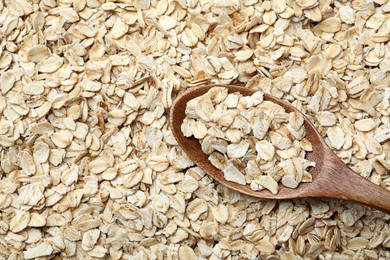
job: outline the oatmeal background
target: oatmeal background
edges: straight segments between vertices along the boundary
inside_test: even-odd
[[[168,125],[168,114],[172,101],[179,91],[198,85],[212,83],[233,83],[260,90],[290,102],[309,116],[335,153],[355,171],[377,185],[390,189],[390,78],[389,21],[390,1],[382,0],[333,1],[329,0],[272,1],[204,0],[122,0],[105,2],[101,0],[1,0],[0,5],[0,157],[0,256],[11,259],[30,259],[42,256],[85,259],[104,258],[167,259],[294,259],[298,258],[341,259],[390,259],[389,215],[354,203],[323,199],[283,201],[265,201],[241,195],[215,182],[193,164],[177,145]]]

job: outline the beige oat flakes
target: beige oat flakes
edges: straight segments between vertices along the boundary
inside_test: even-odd
[[[291,103],[306,114],[336,154],[353,170],[375,184],[390,190],[390,129],[389,22],[390,0],[322,1],[312,0],[284,1],[192,0],[188,1],[154,0],[115,1],[97,0],[0,0],[0,219],[0,258],[9,259],[100,259],[236,259],[390,259],[390,240],[389,215],[354,203],[331,200],[262,201],[235,192],[215,182],[191,162],[177,144],[169,127],[169,110],[176,95],[187,88],[208,84],[238,84],[267,93]],[[292,148],[281,153],[281,149],[293,144],[278,135],[270,136],[276,156],[288,157],[295,153]],[[210,158],[221,168],[226,162],[221,153],[226,147],[224,142],[217,142]],[[226,136],[230,142],[238,144],[246,136],[237,130],[228,130]],[[294,187],[298,182],[286,175],[278,182]],[[296,146],[308,152],[312,148],[302,139]],[[221,117],[218,123],[231,125],[229,116]],[[256,125],[256,135],[261,137],[265,132],[261,125]],[[209,131],[217,136],[222,133],[216,127]],[[228,106],[238,105],[238,100],[233,97]],[[296,135],[302,134],[299,129],[289,128]]]
[[[302,150],[299,141],[304,140],[305,132],[303,116],[295,112],[286,113],[284,108],[270,101],[264,101],[262,92],[256,92],[250,96],[244,96],[238,93],[228,93],[228,89],[223,87],[213,87],[207,93],[188,101],[185,112],[187,117],[183,120],[182,131],[187,138],[193,136],[200,141],[202,151],[208,155],[211,164],[222,171],[226,180],[243,185],[248,184],[252,190],[261,190],[265,188],[274,194],[278,194],[278,181],[282,179],[281,184],[289,188],[296,188],[300,182],[311,182],[311,175],[306,171],[309,166],[315,167],[315,163],[305,160],[305,150]],[[232,132],[236,132],[237,138],[230,136]],[[218,155],[223,161],[215,160]],[[303,179],[303,175],[308,176]]]

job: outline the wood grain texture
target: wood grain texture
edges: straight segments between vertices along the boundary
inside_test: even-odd
[[[170,125],[174,135],[178,143],[184,151],[196,164],[217,181],[232,189],[251,196],[268,199],[287,199],[298,198],[321,197],[333,198],[354,201],[379,209],[390,214],[390,192],[366,180],[346,166],[333,152],[327,145],[313,125],[304,115],[306,132],[306,138],[313,144],[313,152],[307,153],[307,159],[316,162],[316,167],[309,169],[314,181],[310,183],[302,183],[295,189],[291,189],[279,184],[279,192],[275,195],[267,190],[258,191],[254,191],[250,189],[249,185],[242,185],[228,181],[224,178],[223,173],[212,165],[209,161],[207,155],[203,153],[199,140],[193,138],[186,138],[181,131],[181,126],[185,116],[185,108],[188,101],[194,98],[204,94],[212,87],[219,86],[228,88],[229,93],[238,92],[245,96],[252,95],[256,90],[230,85],[211,85],[199,87],[191,88],[179,94],[174,101],[170,111]],[[300,111],[288,103],[280,100],[265,93],[264,99],[269,100],[282,106],[287,112]]]

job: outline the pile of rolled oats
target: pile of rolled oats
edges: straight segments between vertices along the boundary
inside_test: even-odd
[[[249,0],[2,0],[0,7],[0,258],[29,259],[54,256],[69,259],[109,258],[114,259],[279,259],[390,259],[390,215],[350,202],[315,199],[284,201],[264,201],[237,193],[215,182],[191,162],[177,144],[168,125],[167,116],[174,97],[182,90],[205,83],[224,83],[241,84],[288,101],[307,115],[336,154],[356,172],[377,185],[390,189],[390,81],[389,20],[390,0],[325,1],[281,0],[269,1]]]
[[[278,181],[288,188],[297,188],[300,182],[312,182],[312,177],[307,168],[316,164],[305,159],[306,151],[312,151],[312,145],[305,137],[304,117],[298,112],[287,113],[283,107],[271,101],[263,100],[263,95],[259,90],[250,96],[244,96],[239,93],[228,93],[228,89],[224,87],[213,87],[205,94],[191,100],[187,103],[185,112],[186,116],[181,127],[185,137],[194,137],[200,141],[202,151],[209,156],[208,159],[213,166],[222,171],[226,180],[243,185],[249,185],[251,189],[257,191],[267,189],[274,194],[278,194]]]

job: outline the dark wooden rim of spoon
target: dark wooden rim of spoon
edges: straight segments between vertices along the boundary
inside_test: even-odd
[[[170,125],[173,133],[178,143],[191,160],[192,160],[209,175],[222,184],[232,189],[248,195],[266,199],[288,199],[299,198],[322,197],[333,198],[356,201],[366,205],[375,207],[387,213],[390,213],[390,192],[366,180],[353,171],[340,160],[327,145],[314,126],[306,116],[304,124],[306,131],[306,138],[312,143],[313,151],[307,154],[307,159],[316,162],[316,167],[313,167],[309,170],[314,180],[310,183],[300,183],[296,189],[287,188],[279,183],[279,192],[275,195],[267,190],[258,191],[254,191],[250,189],[249,185],[242,185],[228,181],[224,178],[223,173],[212,165],[208,160],[208,156],[202,152],[199,140],[193,138],[186,138],[181,131],[181,126],[185,116],[185,108],[188,101],[206,93],[210,88],[218,86],[228,88],[229,93],[238,92],[245,96],[251,95],[258,90],[238,86],[228,85],[217,85],[211,85],[191,88],[179,94],[174,101],[170,110]],[[282,106],[287,112],[300,111],[287,102],[278,99],[268,94],[264,94],[264,99],[269,100]]]

